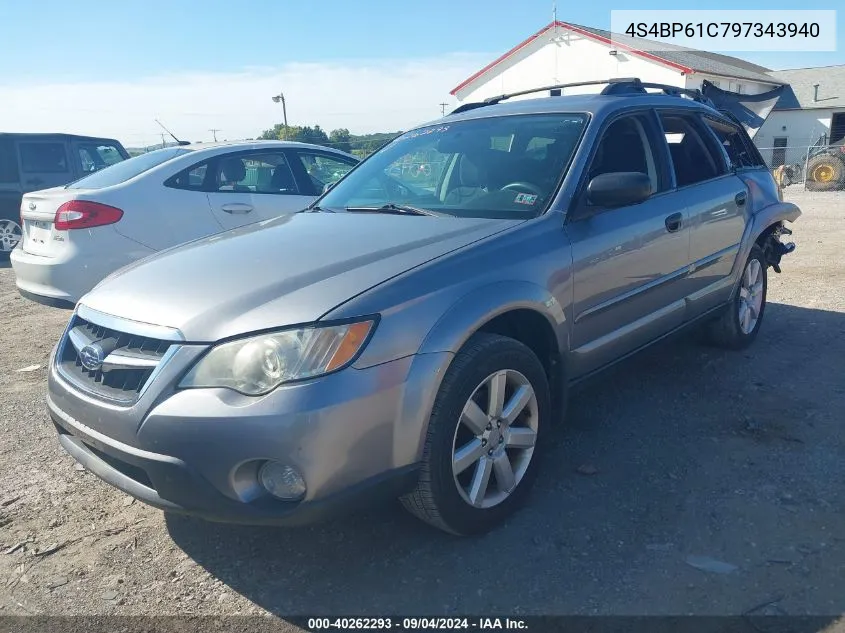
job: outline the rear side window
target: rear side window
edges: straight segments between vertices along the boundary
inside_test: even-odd
[[[689,115],[670,113],[660,113],[659,115],[672,160],[677,186],[682,187],[713,179],[728,172],[723,158],[715,152],[716,148],[707,143],[703,135],[707,130],[700,128],[697,119]]]
[[[65,188],[72,189],[99,189],[120,184],[176,157],[192,151],[181,147],[173,147],[158,150],[137,156],[114,164],[70,184]]]
[[[69,171],[65,147],[64,143],[36,142],[22,142],[18,145],[20,154],[22,171],[26,173],[64,173]]]
[[[0,183],[17,183],[19,179],[17,162],[17,158],[15,153],[14,142],[10,139],[4,139],[0,138]]]
[[[744,133],[736,125],[706,117],[704,117],[704,121],[713,132],[723,147],[733,169],[765,167],[765,163],[759,153]]]
[[[90,173],[123,161],[124,159],[117,147],[111,144],[103,144],[87,143],[78,145],[78,152],[83,172]]]

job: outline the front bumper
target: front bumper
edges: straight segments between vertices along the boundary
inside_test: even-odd
[[[97,402],[66,382],[50,363],[48,406],[63,448],[92,473],[135,498],[163,510],[198,516],[208,520],[234,523],[293,525],[307,523],[369,503],[373,500],[397,496],[414,484],[428,410],[448,359],[448,354],[429,354],[407,358],[364,369],[348,369],[320,379],[280,388],[261,398],[248,398],[223,389],[195,389],[147,395],[155,403],[145,414],[132,420],[138,407],[124,409]],[[294,466],[304,477],[308,491],[301,502],[285,502],[269,496],[257,482],[257,470],[267,458]]]

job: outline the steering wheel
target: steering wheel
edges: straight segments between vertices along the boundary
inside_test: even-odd
[[[522,193],[526,192],[534,194],[541,197],[543,194],[542,190],[534,184],[522,181],[515,182],[510,183],[500,188],[501,191],[510,190],[514,190]]]

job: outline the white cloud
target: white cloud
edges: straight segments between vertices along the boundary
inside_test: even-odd
[[[490,55],[456,53],[437,57],[388,61],[362,60],[316,63],[294,63],[272,68],[247,68],[237,73],[172,73],[122,81],[94,81],[82,83],[39,83],[36,79],[25,84],[0,85],[0,117],[4,131],[63,132],[114,137],[130,147],[160,142],[159,129],[153,119],[158,118],[180,137],[190,141],[211,140],[210,128],[219,128],[218,139],[251,138],[282,120],[281,106],[269,98],[282,90],[286,96],[289,125],[320,125],[327,130],[345,126],[355,133],[399,130],[440,116],[439,102],[457,103],[448,91],[487,62]]]

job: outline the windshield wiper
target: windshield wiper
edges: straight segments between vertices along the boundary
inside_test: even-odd
[[[438,216],[441,215],[432,211],[411,206],[392,203],[388,203],[378,207],[346,207],[346,212],[379,213],[383,213],[405,215],[428,216]]]

